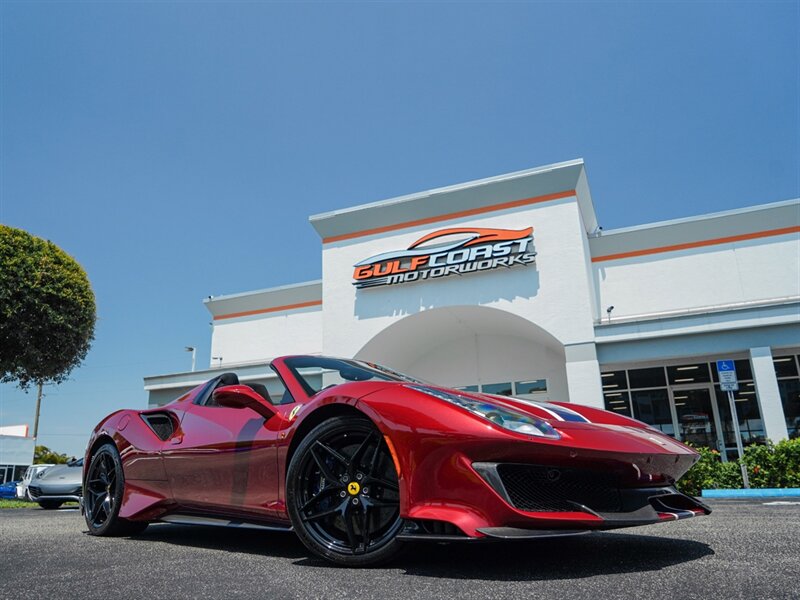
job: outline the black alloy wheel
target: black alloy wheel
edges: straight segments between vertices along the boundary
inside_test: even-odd
[[[319,556],[335,563],[350,566],[363,566],[380,563],[394,557],[402,548],[396,537],[403,523],[399,513],[399,486],[397,473],[391,456],[383,437],[370,421],[364,418],[336,417],[317,426],[300,444],[292,458],[287,475],[287,505],[295,531],[308,549]]]
[[[98,448],[92,456],[84,485],[83,496],[84,500],[83,511],[90,535],[107,536],[131,535],[142,532],[149,523],[124,520],[118,516],[124,491],[124,476],[118,451],[113,444],[107,443]]]

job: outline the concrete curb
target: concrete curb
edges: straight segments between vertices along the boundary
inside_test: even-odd
[[[704,498],[753,498],[776,497],[800,497],[800,488],[764,488],[760,489],[703,489],[701,495]]]

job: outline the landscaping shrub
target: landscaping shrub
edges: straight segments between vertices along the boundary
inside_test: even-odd
[[[751,488],[777,488],[800,487],[800,438],[791,440],[784,440],[776,444],[752,445],[745,448],[742,461],[746,466]],[[722,462],[719,452],[708,448],[695,448],[700,454],[700,459],[677,484],[678,490],[691,495],[700,495],[702,489],[741,489],[743,485],[739,461]]]
[[[774,470],[781,475],[779,483],[776,487],[800,487],[800,438],[781,442],[775,446],[773,465]]]

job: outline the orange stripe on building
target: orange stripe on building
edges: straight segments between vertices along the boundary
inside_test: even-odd
[[[561,192],[502,203],[489,206],[481,207],[410,221],[328,237],[323,239],[323,243],[327,243],[351,239],[381,233],[422,225],[490,212],[556,200],[577,195],[574,189]]]
[[[248,311],[219,315],[213,317],[214,320],[220,320],[268,313],[315,306],[320,306],[323,302],[320,300],[299,303],[266,308]]]
[[[744,234],[665,246],[644,249],[601,256],[592,257],[592,263],[601,262],[641,256],[709,246],[774,236],[796,233],[800,233],[800,226],[789,227],[755,232]]]

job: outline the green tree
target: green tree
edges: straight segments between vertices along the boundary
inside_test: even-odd
[[[60,454],[51,450],[47,447],[42,445],[35,446],[34,459],[34,464],[64,464],[69,461],[69,457],[64,454]]]
[[[51,383],[58,384],[66,380],[72,370],[83,361],[93,341],[96,318],[95,298],[85,271],[74,259],[54,244],[18,229],[0,224],[0,382],[16,382],[21,389],[26,390],[33,384],[38,386],[36,418],[34,437],[38,435],[38,419],[42,385]]]

